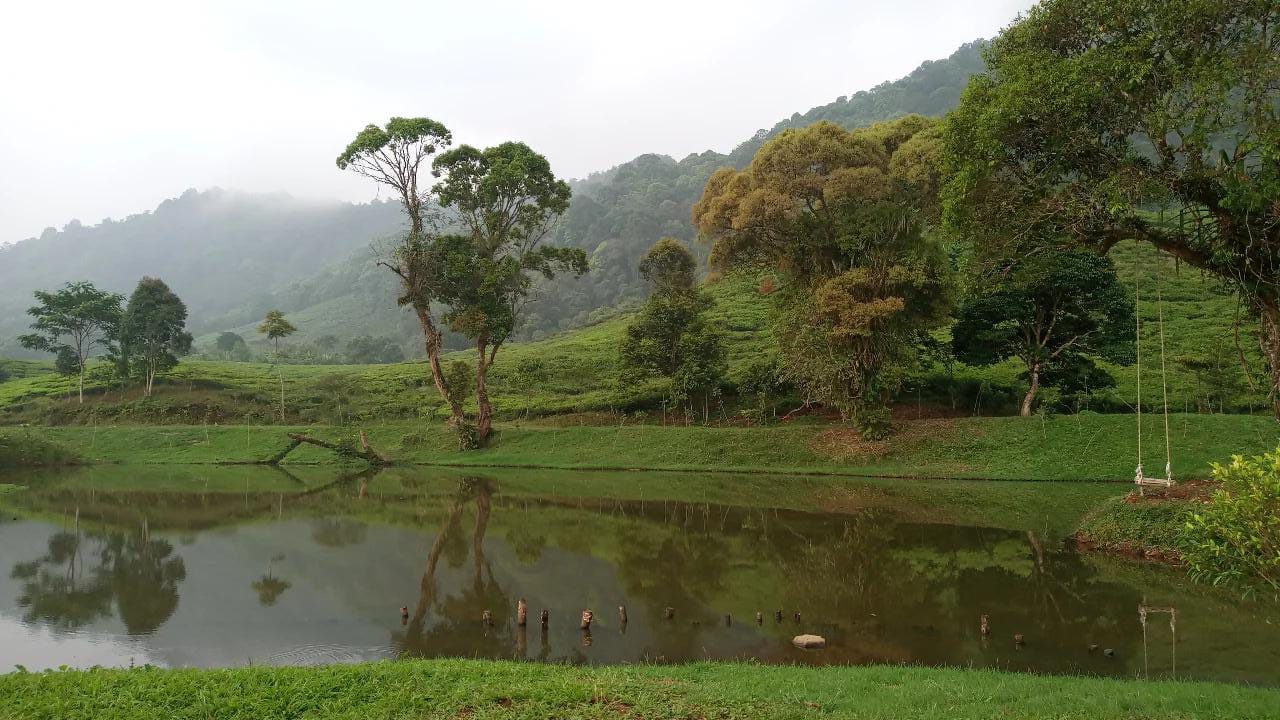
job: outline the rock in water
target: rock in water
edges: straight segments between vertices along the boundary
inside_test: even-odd
[[[821,636],[810,634],[802,634],[794,637],[792,642],[796,647],[804,649],[820,649],[824,648],[826,643],[825,639]]]

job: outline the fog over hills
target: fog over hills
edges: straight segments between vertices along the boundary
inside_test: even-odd
[[[394,335],[413,356],[418,348],[415,323],[396,306],[393,276],[375,266],[372,244],[395,235],[403,224],[399,206],[387,201],[359,204],[298,199],[285,194],[254,194],[214,189],[186,191],[149,212],[89,227],[74,221],[57,230],[50,228],[36,238],[0,247],[0,355],[24,355],[15,338],[26,330],[33,289],[51,289],[71,280],[88,280],[104,288],[127,294],[142,275],[160,276],[188,303],[191,330],[198,336],[235,328],[252,341],[252,325],[269,309],[283,309],[300,329],[300,340],[331,334],[343,339],[366,334]],[[905,77],[793,115],[743,141],[727,154],[710,151],[677,159],[651,153],[573,183],[573,202],[551,242],[586,249],[592,260],[592,273],[576,281],[557,281],[532,306],[522,337],[539,337],[588,322],[595,313],[644,294],[635,264],[650,245],[662,236],[674,236],[697,247],[689,213],[709,175],[720,166],[743,167],[766,139],[783,130],[827,119],[850,128],[911,113],[941,115],[955,106],[970,75],[983,70],[980,41],[963,46],[946,59],[927,62]]]

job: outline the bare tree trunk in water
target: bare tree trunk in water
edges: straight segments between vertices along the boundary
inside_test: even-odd
[[[1263,355],[1269,364],[1270,376],[1269,398],[1272,404],[1273,416],[1280,421],[1280,303],[1275,299],[1257,299],[1260,320],[1259,343]]]
[[[461,404],[451,399],[443,372],[440,360],[442,349],[442,335],[435,325],[430,315],[429,308],[423,308],[416,305],[414,306],[424,337],[424,344],[433,381],[440,395],[450,405],[451,422],[460,425],[464,420],[463,408]]]
[[[1041,366],[1038,362],[1032,364],[1029,369],[1030,385],[1021,407],[1021,416],[1026,417],[1031,415],[1035,398],[1038,392],[1040,381]]]

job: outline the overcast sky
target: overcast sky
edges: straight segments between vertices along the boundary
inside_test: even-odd
[[[452,129],[456,141],[479,145],[519,138],[546,155],[559,175],[577,178],[652,151],[679,157],[707,149],[725,150],[788,115],[906,74],[923,60],[944,57],[965,41],[992,36],[1032,3],[1028,0],[776,0],[593,2],[382,1],[378,0],[90,2],[41,1],[5,4],[0,60],[0,243],[26,238],[75,218],[88,225],[148,210],[189,187],[291,192],[295,195],[361,201],[375,197],[373,183],[335,169],[333,159],[362,126],[396,115],[433,117]]]

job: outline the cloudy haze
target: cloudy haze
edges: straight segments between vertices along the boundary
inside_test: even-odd
[[[906,74],[923,60],[944,57],[965,41],[993,35],[1031,2],[1027,0],[928,0],[668,2],[396,2],[63,2],[8,4],[0,72],[0,242],[19,240],[76,218],[88,224],[141,212],[189,187],[213,186],[359,201],[376,196],[372,183],[336,170],[333,159],[359,128],[394,115],[428,115],[450,126],[457,141],[480,145],[520,138],[548,156],[559,175],[577,178],[652,151],[676,156],[731,146],[788,115]]]

